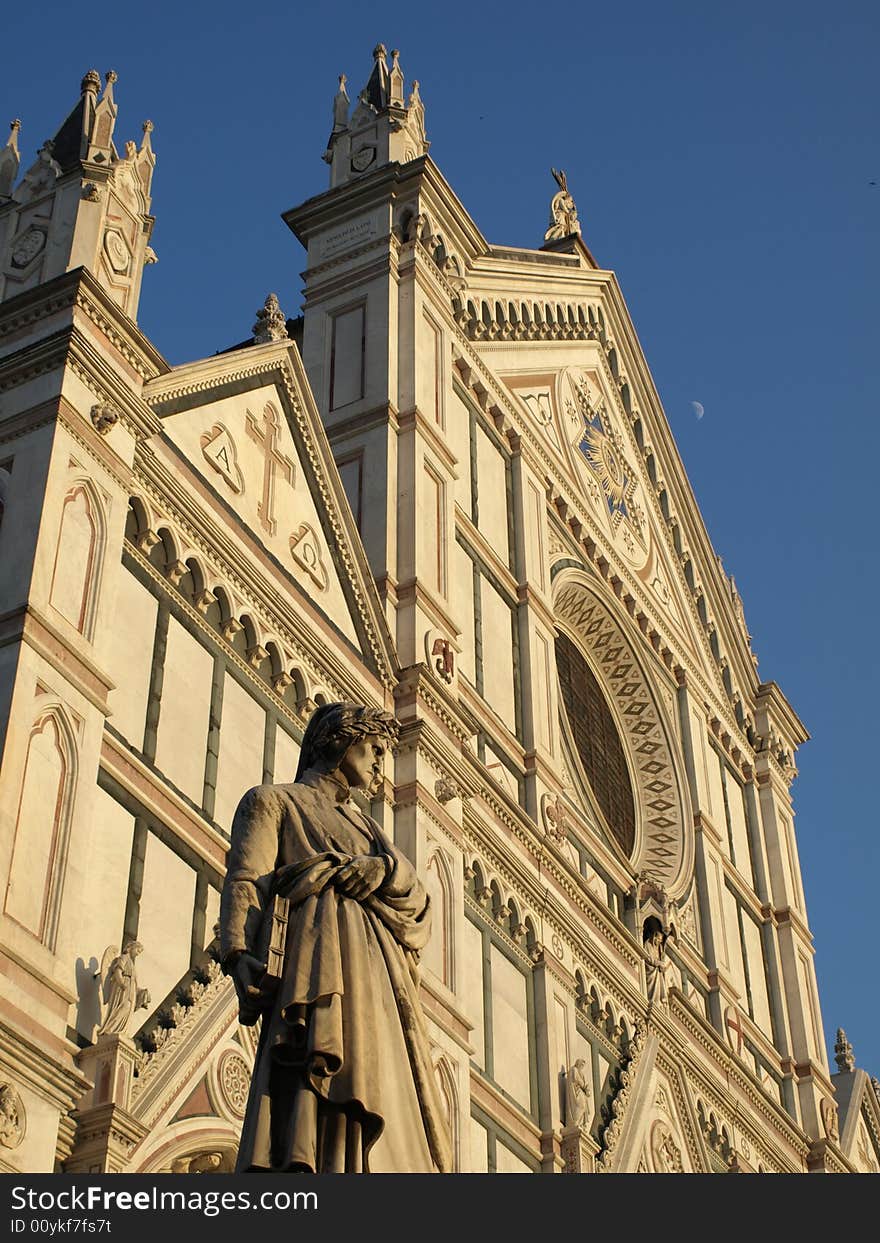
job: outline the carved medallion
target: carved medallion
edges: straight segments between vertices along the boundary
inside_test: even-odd
[[[681,1162],[681,1150],[675,1141],[675,1137],[666,1122],[656,1121],[651,1132],[651,1159],[654,1163],[654,1169],[656,1173],[684,1173],[685,1169]]]
[[[656,1173],[684,1173],[683,1168],[681,1150],[676,1142],[672,1131],[666,1123],[658,1120],[653,1126],[650,1143],[652,1160]]]
[[[46,240],[46,234],[42,230],[31,228],[14,244],[11,256],[12,267],[23,268],[27,266],[45,246]]]
[[[320,545],[313,529],[308,523],[302,523],[298,529],[290,538],[290,551],[297,564],[304,569],[312,581],[322,593],[327,589],[329,577],[321,556]]]
[[[218,1073],[220,1085],[224,1101],[230,1110],[236,1117],[243,1118],[245,1113],[250,1086],[251,1073],[243,1057],[235,1051],[228,1051],[222,1056]]]
[[[0,1145],[9,1149],[17,1148],[24,1138],[26,1131],[26,1112],[20,1095],[11,1084],[4,1082],[0,1084]]]
[[[237,453],[234,441],[224,425],[217,423],[210,430],[203,433],[200,439],[203,455],[208,463],[219,473],[235,493],[244,492],[244,480],[237,461]]]
[[[120,231],[116,229],[108,229],[105,235],[104,247],[108,260],[114,272],[124,274],[128,270],[131,256],[127,245]]]

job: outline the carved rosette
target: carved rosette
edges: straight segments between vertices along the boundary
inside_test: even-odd
[[[251,1078],[251,1073],[243,1057],[232,1049],[222,1055],[218,1070],[219,1083],[224,1102],[229,1110],[236,1118],[243,1119],[245,1114]]]

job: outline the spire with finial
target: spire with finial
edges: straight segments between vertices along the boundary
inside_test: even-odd
[[[391,53],[391,67],[389,71],[386,46],[380,42],[373,50],[373,67],[368,81],[357,97],[349,116],[350,103],[343,74],[334,103],[333,128],[323,158],[331,167],[331,188],[392,162],[406,163],[427,154],[429,145],[425,137],[424,107],[415,81],[409,100],[405,103],[404,76],[400,63],[400,52],[395,48]]]
[[[20,163],[20,156],[18,146],[18,136],[21,126],[21,119],[14,119],[10,124],[10,133],[6,144],[0,151],[0,200],[10,197],[17,176]]]
[[[370,104],[378,113],[388,106],[390,95],[390,78],[386,60],[387,52],[385,45],[379,42],[373,50],[374,66],[369,79],[360,97],[361,101]]]
[[[835,1061],[840,1072],[852,1072],[855,1068],[855,1061],[852,1044],[847,1040],[844,1028],[838,1028],[835,1046]]]
[[[118,109],[115,102],[113,88],[119,77],[114,70],[109,70],[105,75],[105,87],[100,101],[96,104],[90,128],[90,139],[85,157],[90,162],[109,164],[113,158],[114,152],[112,140]]]
[[[392,107],[404,107],[404,102],[403,92],[404,76],[399,64],[400,53],[396,48],[391,51],[392,64],[389,76],[389,102]]]
[[[122,311],[135,319],[144,264],[156,259],[148,244],[152,225],[150,189],[155,160],[150,139],[151,124],[146,122],[141,146],[127,142],[121,155],[113,139],[118,110],[114,95],[117,74],[111,69],[104,76],[103,92],[100,75],[93,68],[82,77],[78,98],[53,137],[43,144],[34,163],[14,186],[18,169],[17,126],[0,157],[0,300],[66,271],[84,266],[99,280]],[[59,211],[52,202],[56,197],[64,203]]]
[[[255,344],[265,344],[277,342],[288,339],[288,335],[285,315],[281,309],[276,293],[270,293],[267,297],[263,306],[256,312],[256,321],[253,328]]]

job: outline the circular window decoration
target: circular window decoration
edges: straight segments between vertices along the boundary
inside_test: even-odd
[[[228,1051],[223,1055],[219,1068],[219,1079],[224,1100],[232,1113],[239,1118],[244,1118],[250,1086],[251,1072],[241,1055],[234,1051]]]
[[[626,855],[632,855],[636,840],[635,807],[627,762],[614,719],[598,681],[577,646],[563,633],[557,637],[555,646],[558,677],[565,710],[582,769],[610,831]]]

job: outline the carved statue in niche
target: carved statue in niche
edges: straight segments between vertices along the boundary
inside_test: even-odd
[[[581,234],[581,228],[574,200],[568,189],[565,170],[550,169],[559,187],[558,191],[552,198],[550,208],[550,222],[545,234],[545,241],[555,240]]]
[[[587,1064],[585,1058],[578,1058],[568,1070],[565,1077],[565,1122],[566,1128],[576,1127],[583,1129],[587,1124],[587,1109],[592,1093],[585,1069]]]
[[[666,974],[670,964],[665,955],[667,936],[657,918],[649,917],[643,924],[643,946],[646,963],[646,979],[648,1002],[666,1003],[668,996]]]
[[[353,788],[373,793],[380,785],[384,755],[397,739],[398,723],[387,713],[348,702],[325,705],[313,713],[305,732],[294,783],[258,787],[246,793],[235,814],[221,906],[221,957],[224,971],[234,979],[243,1024],[263,1019],[236,1168],[240,1172],[446,1172],[452,1169],[451,1146],[434,1074],[418,991],[417,961],[430,935],[431,910],[427,895],[411,864],[379,825],[349,801]]]
[[[116,946],[108,947],[104,954],[100,971],[94,976],[102,980],[102,999],[105,1007],[103,1020],[98,1029],[97,1035],[118,1034],[124,1035],[132,1014],[137,1010],[149,1006],[151,999],[149,990],[137,986],[135,959],[142,953],[143,947],[140,942],[131,941],[120,954]]]

